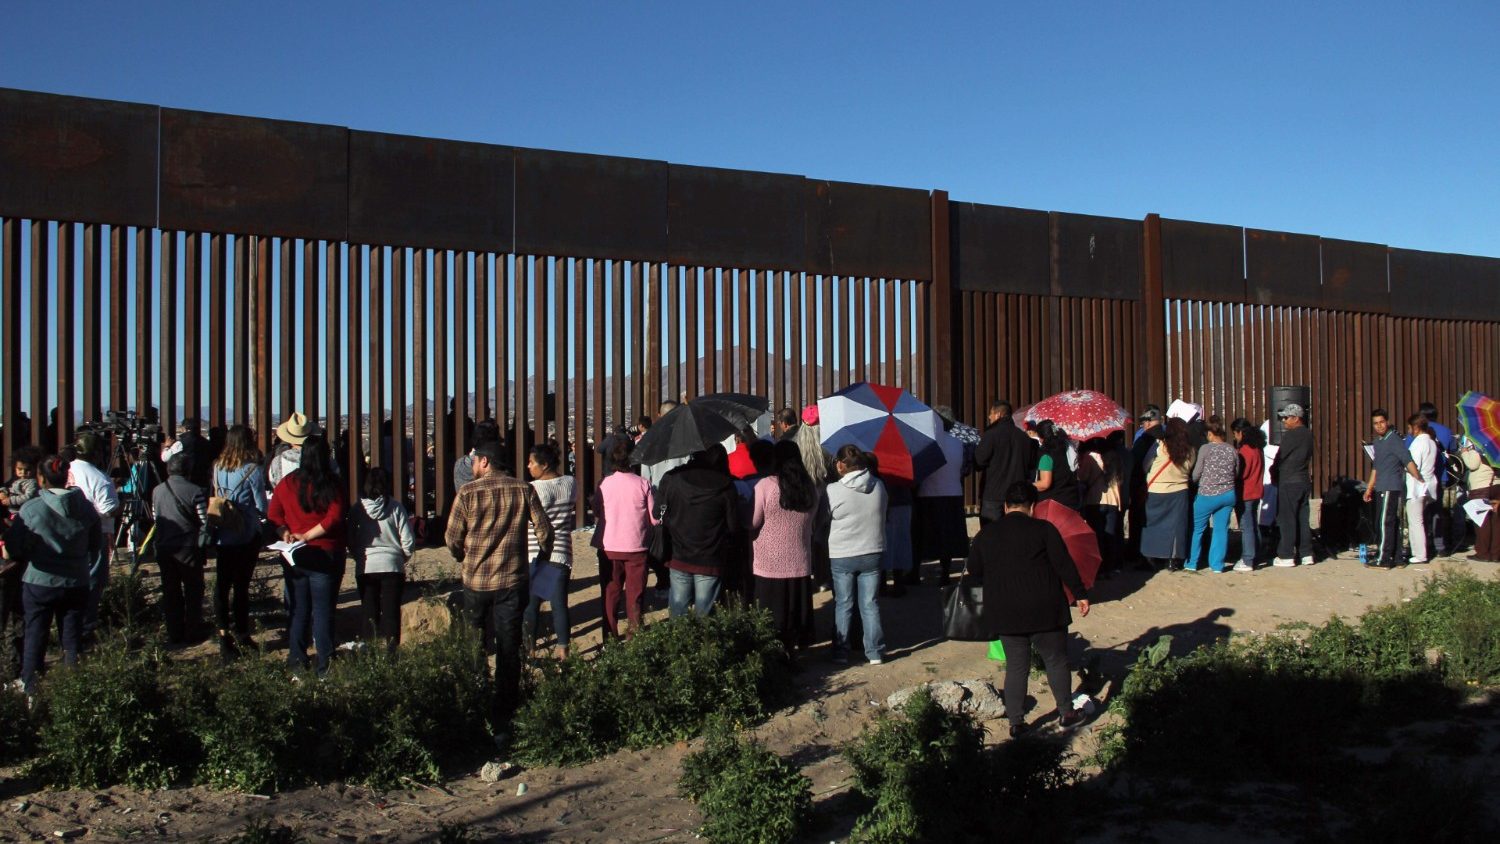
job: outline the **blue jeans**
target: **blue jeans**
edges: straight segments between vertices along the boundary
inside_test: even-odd
[[[1193,532],[1185,568],[1195,571],[1199,566],[1203,533],[1212,520],[1212,531],[1208,560],[1210,566],[1214,572],[1223,571],[1227,546],[1227,533],[1230,514],[1234,507],[1236,498],[1234,491],[1230,490],[1216,495],[1197,495],[1193,505]]]
[[[530,593],[529,601],[523,615],[523,635],[525,648],[529,650],[534,646],[536,628],[541,606],[546,602],[549,606],[557,647],[567,648],[570,640],[570,621],[568,605],[571,569],[564,568],[555,594],[546,595],[535,592]],[[538,561],[533,561],[532,565],[536,566]]]
[[[721,580],[719,576],[692,574],[673,569],[670,572],[669,617],[675,618],[687,613],[690,607],[700,615],[706,616],[711,612],[720,590]]]
[[[849,630],[857,591],[866,657],[871,660],[883,659],[884,649],[883,631],[877,600],[883,554],[877,553],[851,557],[830,559],[835,603],[834,655],[847,654]]]
[[[1260,538],[1259,533],[1259,523],[1261,515],[1260,499],[1242,501],[1239,506],[1239,522],[1242,538],[1242,560],[1248,565],[1254,565],[1257,555]]]
[[[334,648],[333,618],[342,578],[342,565],[336,574],[321,567],[311,568],[304,564],[304,560],[316,553],[326,562],[329,558],[322,551],[308,547],[297,552],[298,566],[283,565],[289,618],[288,625],[288,664],[297,669],[307,668],[308,663],[307,650],[309,624],[316,651],[316,673],[320,676],[327,672]]]

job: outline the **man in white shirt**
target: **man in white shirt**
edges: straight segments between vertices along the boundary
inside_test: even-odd
[[[78,488],[100,516],[99,525],[103,538],[97,556],[90,562],[90,591],[83,624],[82,636],[87,639],[97,630],[100,604],[109,578],[109,565],[114,546],[115,518],[121,507],[115,484],[99,467],[104,458],[103,441],[90,431],[78,434],[73,447],[63,449],[62,456],[69,461],[68,487]]]

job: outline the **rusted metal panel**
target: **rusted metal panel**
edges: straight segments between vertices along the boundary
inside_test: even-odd
[[[1243,229],[1235,226],[1161,219],[1162,278],[1164,295],[1169,298],[1197,299],[1206,301],[1243,302],[1245,298]]]
[[[1143,310],[1145,367],[1142,387],[1151,402],[1163,402],[1171,385],[1167,384],[1168,362],[1166,343],[1166,318],[1164,312],[1164,278],[1162,221],[1158,215],[1147,215],[1143,227],[1142,261],[1143,267],[1141,306]],[[1130,413],[1140,413],[1140,408],[1129,407]]]
[[[1042,211],[951,201],[948,205],[950,233],[947,243],[951,254],[951,266],[956,275],[952,283],[960,290],[1004,292],[1044,295],[1051,291],[1049,214]],[[941,317],[939,310],[952,310],[939,306],[934,317]]]
[[[610,385],[610,412],[608,418],[614,425],[626,424],[625,409],[626,398],[624,365],[625,357],[626,309],[624,300],[626,280],[630,265],[622,262],[613,262],[611,269],[610,301],[607,310],[611,317],[609,369]],[[602,336],[596,340],[602,342]]]
[[[302,240],[301,261],[301,293],[302,362],[303,384],[301,398],[301,410],[311,421],[320,418],[321,408],[318,384],[320,368],[323,364],[318,355],[307,352],[318,348],[318,294],[320,271],[318,242],[313,240]]]
[[[48,253],[50,242],[48,223],[32,220],[28,224],[31,241],[30,261],[29,338],[45,338],[51,333],[46,319],[49,300],[45,257]],[[27,356],[31,362],[29,410],[32,428],[30,442],[44,449],[51,449],[55,445],[46,441],[48,417],[47,386],[49,379],[48,363],[50,343],[44,342],[32,342]]]
[[[675,263],[693,265],[797,270],[804,266],[806,252],[805,203],[806,191],[805,178],[798,176],[673,164],[668,167],[668,259]]]
[[[1500,259],[1400,249],[1391,249],[1389,253],[1390,265],[1390,303],[1395,315],[1448,320],[1500,320]]]
[[[389,434],[385,426],[387,421],[382,421],[379,441],[384,452],[384,439],[388,436],[391,441],[388,468],[391,473],[393,494],[399,499],[406,502],[409,476],[408,463],[412,457],[406,441],[407,415],[407,395],[406,376],[407,364],[412,352],[412,346],[408,343],[407,314],[409,299],[408,270],[408,249],[399,247],[392,250],[390,265],[390,347],[393,352],[390,370],[390,403]],[[481,351],[478,356],[482,361],[487,356]]]
[[[460,251],[454,257],[452,318],[451,316],[453,355],[452,359],[453,379],[452,408],[451,412],[452,436],[450,447],[454,460],[468,451],[472,423],[469,409],[470,391],[468,381],[468,365],[469,347],[468,318],[471,305],[469,283],[474,252]],[[545,310],[538,308],[538,313],[545,314]]]
[[[667,253],[668,166],[666,162],[520,148],[516,150],[515,191],[515,251],[526,254],[647,260],[662,260]]]
[[[412,340],[411,347],[413,356],[412,367],[413,492],[414,508],[413,513],[422,518],[427,518],[431,511],[426,498],[432,490],[432,482],[428,475],[429,459],[427,449],[429,425],[428,405],[429,381],[427,373],[428,351],[428,279],[432,255],[427,249],[413,250],[412,261]]]
[[[182,362],[184,419],[197,419],[201,430],[202,418],[202,337],[203,317],[202,296],[203,236],[194,232],[181,235],[184,242],[182,293],[183,309],[183,355]]]
[[[1140,299],[1142,290],[1142,226],[1139,221],[1095,216],[1057,213],[1051,213],[1054,261],[1051,292],[1055,295],[1117,299]]]
[[[112,226],[110,232],[110,259],[109,263],[110,309],[108,320],[108,333],[111,352],[109,370],[109,408],[124,410],[130,408],[130,400],[126,393],[128,380],[127,370],[130,354],[126,351],[131,348],[127,320],[129,310],[127,299],[128,264],[127,233],[125,226]],[[142,344],[138,339],[136,349],[142,349]]]
[[[273,434],[272,353],[272,281],[271,238],[257,237],[252,241],[254,276],[252,289],[254,304],[253,358],[252,363],[254,394],[253,425],[257,433],[261,450],[269,452]]]
[[[226,276],[227,262],[225,250],[225,235],[215,234],[210,237],[208,269],[208,323],[209,344],[208,349],[209,427],[216,428],[224,426],[226,419],[226,402],[227,377],[226,354],[228,343],[226,335]],[[310,309],[308,318],[312,319],[317,309]],[[315,354],[307,356],[317,359]]]
[[[1323,297],[1322,307],[1343,310],[1391,313],[1391,302],[1387,258],[1388,248],[1382,245],[1324,238],[1321,242]]]
[[[38,93],[0,88],[0,216],[84,221],[150,227],[156,225],[158,126],[159,107],[154,106]]]
[[[441,519],[446,516],[454,491],[452,487],[452,466],[456,458],[452,441],[453,423],[450,409],[449,372],[450,351],[449,342],[449,288],[450,266],[454,259],[452,251],[440,250],[433,254],[432,293],[432,332],[433,378],[432,389],[434,458],[435,462],[435,509]]]
[[[348,214],[348,130],[341,127],[171,109],[161,109],[161,137],[160,224],[162,228],[339,240],[346,238]]]
[[[1321,307],[1323,300],[1321,282],[1320,245],[1318,236],[1249,229],[1245,229],[1247,301],[1265,305]]]
[[[171,231],[165,231],[160,234],[159,299],[158,320],[153,324],[157,342],[159,373],[158,392],[160,407],[160,421],[164,431],[174,435],[177,421],[176,356],[176,332],[177,328],[176,307],[177,273],[177,235]]]
[[[20,430],[22,396],[20,384],[23,363],[20,340],[22,322],[21,303],[21,220],[11,217],[0,220],[0,331],[4,345],[0,349],[0,364],[3,380],[0,386],[0,466],[10,466],[13,449],[29,440],[30,431]]]
[[[233,363],[231,398],[234,409],[232,418],[234,424],[249,425],[250,394],[249,359],[250,340],[248,335],[253,324],[253,316],[250,307],[250,259],[249,238],[237,235],[234,239],[233,282],[232,300],[233,312],[230,323],[233,327],[233,345],[230,351]]]
[[[81,408],[84,421],[96,420],[101,414],[102,380],[105,375],[102,366],[101,343],[106,340],[102,322],[102,301],[104,293],[104,282],[102,274],[102,233],[100,224],[86,224],[83,228],[83,266],[81,347],[83,360],[81,369],[83,391]]]
[[[807,213],[808,246],[806,266],[821,270],[826,263],[829,272],[840,276],[881,277],[928,280],[932,272],[932,249],[929,193],[922,190],[830,181],[811,182]]]
[[[571,440],[572,462],[571,473],[579,483],[588,484],[588,477],[584,472],[587,457],[592,451],[588,444],[587,422],[591,418],[588,412],[587,341],[588,292],[585,260],[577,259],[572,262],[571,280],[573,349],[572,354],[572,394],[573,412]],[[575,517],[577,525],[584,525],[590,496],[581,491],[575,497]],[[594,489],[592,485],[583,486],[584,491]],[[568,456],[562,453],[561,457],[565,462]]]
[[[365,456],[362,446],[362,424],[364,411],[363,390],[363,363],[368,352],[365,347],[364,322],[361,312],[361,304],[365,299],[366,268],[362,250],[357,246],[350,246],[347,251],[346,285],[345,292],[347,355],[347,417],[343,427],[344,447],[341,459],[347,468],[345,480],[352,500],[357,496],[360,471]]]
[[[151,348],[158,339],[151,316],[153,267],[152,254],[152,231],[144,227],[135,229],[135,259],[134,274],[136,350],[135,358],[136,404],[138,412],[148,412],[153,406],[153,395],[151,375]]]
[[[368,324],[367,365],[369,420],[367,459],[370,465],[383,467],[389,471],[392,467],[386,464],[380,434],[385,417],[384,388],[385,355],[384,308],[388,300],[385,288],[386,260],[387,249],[382,246],[371,247],[353,246],[356,255],[362,252],[368,255],[368,292],[366,303]]]
[[[279,342],[279,358],[277,362],[278,395],[279,401],[277,412],[279,419],[285,419],[298,409],[295,402],[296,360],[295,351],[296,313],[299,308],[295,293],[296,245],[292,238],[277,238],[278,259],[277,298],[280,313],[276,329]],[[355,252],[351,252],[351,284],[353,284],[354,268],[364,269]],[[352,323],[357,312],[351,307],[349,317]]]
[[[75,250],[77,227],[70,223],[59,223],[57,230],[55,268],[55,307],[57,319],[54,336],[57,347],[55,413],[56,448],[71,443],[74,424],[74,389],[76,373],[75,360],[76,349],[75,342],[76,269]],[[45,258],[33,252],[33,260],[45,264]]]
[[[323,358],[325,362],[323,370],[326,400],[323,404],[326,431],[337,431],[342,427],[341,416],[347,406],[343,404],[342,375],[341,301],[343,272],[343,247],[341,243],[327,242],[323,245],[325,266]]]
[[[348,237],[353,242],[483,251],[510,252],[514,246],[514,149],[510,147],[353,130],[349,132]]]
[[[476,423],[490,418],[490,360],[488,349],[490,337],[489,322],[489,305],[493,274],[494,254],[484,253],[476,256],[472,302],[474,326],[473,338],[474,350],[475,409],[474,418]],[[399,349],[403,347],[393,341],[393,347]],[[393,404],[400,403],[393,398]]]

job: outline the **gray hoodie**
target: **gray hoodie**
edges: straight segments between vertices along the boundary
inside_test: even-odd
[[[884,484],[867,470],[862,469],[850,473],[828,485],[826,491],[831,519],[829,537],[829,557],[842,558],[884,553],[885,548],[885,526],[888,497]]]
[[[90,560],[102,544],[98,514],[79,490],[69,489],[45,489],[24,505],[5,536],[7,549],[11,556],[29,563],[22,578],[25,583],[48,587],[76,588],[88,585]]]
[[[408,514],[400,503],[389,497],[384,496],[378,499],[360,498],[360,506],[350,509],[348,542],[351,554],[356,561],[357,571],[364,574],[403,573],[406,561],[415,550],[415,534]]]

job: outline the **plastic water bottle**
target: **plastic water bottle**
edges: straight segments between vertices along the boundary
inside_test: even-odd
[[[1368,545],[1364,543],[1360,543],[1358,550],[1359,561],[1361,565],[1368,565]]]

